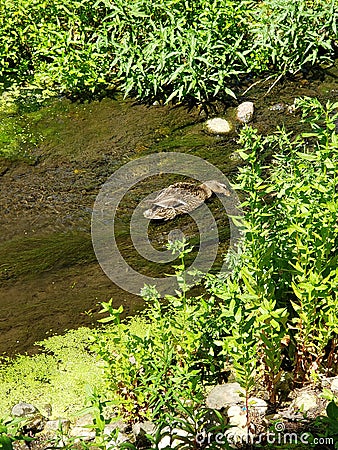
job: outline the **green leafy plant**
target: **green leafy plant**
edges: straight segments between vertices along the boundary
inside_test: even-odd
[[[207,102],[216,98],[227,99],[235,96],[236,83],[248,73],[294,73],[306,66],[331,60],[334,52],[334,44],[337,40],[337,10],[335,0],[301,0],[294,2],[287,0],[270,0],[263,2],[251,0],[198,0],[193,3],[171,0],[158,0],[153,4],[145,0],[127,1],[98,0],[94,2],[62,0],[8,0],[0,6],[0,84],[4,90],[10,89],[26,99],[31,94],[40,100],[61,94],[82,98],[105,95],[117,87],[127,95],[133,95],[145,100],[156,98],[179,101],[190,100]]]
[[[30,437],[26,436],[22,433],[22,428],[26,421],[25,419],[21,418],[16,418],[7,420],[1,419],[0,422],[0,448],[4,450],[13,450],[13,443],[19,441],[24,441],[28,443],[34,441],[34,439]]]
[[[188,286],[186,278],[184,258],[191,250],[185,242],[171,244],[172,251],[177,252],[180,263],[175,267],[178,286],[177,296],[167,296],[162,303],[155,287],[146,286],[142,294],[149,306],[142,314],[141,318],[127,323],[120,321],[121,310],[114,310],[111,306],[111,302],[103,304],[103,311],[110,315],[102,321],[113,321],[114,325],[106,330],[106,340],[99,337],[96,344],[98,354],[106,363],[106,373],[112,390],[118,394],[122,414],[132,417],[148,417],[156,420],[164,417],[174,410],[177,403],[178,391],[183,403],[189,401],[202,402],[202,379],[206,379],[207,372],[214,373],[216,365],[213,349],[215,345],[208,337],[212,329],[210,322],[214,305],[213,298],[208,301],[200,297],[196,298],[187,296]]]
[[[228,330],[230,317],[233,329],[223,340],[223,352],[229,356],[239,382],[248,392],[260,376],[264,380],[272,402],[276,402],[276,394],[282,371],[283,354],[292,361],[294,370],[294,383],[300,384],[309,379],[311,372],[319,370],[334,373],[338,370],[335,355],[337,337],[337,271],[336,267],[337,239],[337,173],[338,139],[335,130],[337,104],[328,103],[324,106],[314,99],[306,98],[298,101],[297,105],[303,112],[303,120],[307,122],[312,130],[292,139],[282,128],[273,136],[261,137],[250,126],[243,130],[240,141],[243,147],[240,153],[247,165],[239,171],[238,188],[245,192],[247,198],[242,204],[244,215],[236,220],[246,229],[238,264],[232,276],[221,283],[217,282],[211,283],[211,290],[224,301],[223,314]],[[273,158],[273,166],[264,165],[263,154]]]

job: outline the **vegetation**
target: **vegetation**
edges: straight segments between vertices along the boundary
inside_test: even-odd
[[[233,96],[236,83],[247,74],[296,72],[308,66],[329,61],[333,58],[337,37],[337,0],[267,0],[263,2],[251,0],[199,0],[192,3],[175,0],[159,0],[154,3],[147,0],[125,1],[99,0],[95,2],[62,0],[10,0],[2,3],[0,10],[0,82],[3,90],[11,92],[15,98],[27,100],[32,94],[36,102],[60,94],[84,98],[90,95],[105,95],[108,90],[118,88],[126,94],[135,95],[144,100],[152,98],[207,101],[216,97],[225,98]]]
[[[43,352],[31,357],[23,355],[19,355],[16,359],[2,358],[0,370],[0,417],[7,417],[13,405],[21,401],[34,403],[43,413],[48,404],[52,406],[52,417],[70,417],[83,407],[83,400],[86,384],[96,385],[98,389],[103,390],[104,383],[102,379],[103,370],[95,355],[89,351],[93,332],[85,327],[80,329],[70,331],[63,336],[54,336],[39,344],[42,348]]]
[[[211,420],[203,406],[206,393],[215,383],[234,378],[244,387],[248,418],[250,412],[249,397],[264,387],[274,408],[281,401],[286,380],[292,388],[317,381],[320,375],[338,375],[337,343],[338,327],[337,215],[338,136],[336,130],[338,103],[324,105],[307,98],[297,101],[308,131],[296,137],[282,129],[265,138],[249,126],[242,129],[240,140],[243,166],[239,171],[236,188],[243,193],[243,216],[236,219],[244,234],[236,255],[229,255],[234,268],[230,275],[205,275],[202,295],[192,297],[185,279],[185,258],[191,249],[185,242],[171,244],[171,250],[179,255],[179,263],[175,268],[179,289],[176,296],[169,296],[161,303],[155,286],[146,286],[142,293],[149,306],[140,316],[121,322],[122,308],[114,310],[111,301],[103,304],[107,325],[97,330],[80,329],[42,342],[43,352],[32,357],[20,356],[14,361],[4,358],[0,370],[0,413],[5,417],[13,404],[24,399],[43,409],[47,403],[53,404],[53,417],[71,416],[83,406],[93,415],[96,448],[106,448],[107,441],[103,434],[109,410],[130,421],[150,419],[158,424],[158,435],[153,438],[154,447],[167,430],[168,424],[185,428],[192,440],[202,425]],[[50,97],[63,95],[73,98],[103,97],[116,89],[147,102],[151,100],[205,102],[235,97],[241,80],[258,75],[278,77],[332,62],[337,48],[337,0],[215,0],[211,1],[149,0],[98,0],[92,3],[85,0],[9,0],[0,4],[0,154],[10,158],[43,138],[30,129],[21,111],[40,104]],[[12,449],[12,442],[20,438],[20,422],[8,419],[0,421],[0,448]],[[55,235],[52,242],[42,242],[42,271],[61,263],[58,249],[63,238]],[[331,395],[326,418],[318,421],[321,431],[337,438],[337,398]],[[12,261],[15,274],[29,274],[38,269],[28,265],[32,250],[22,243],[23,256]],[[88,241],[72,235],[69,261],[88,254]],[[222,416],[212,411],[215,429],[224,430]],[[7,254],[12,244],[4,243],[1,252]],[[8,276],[8,268],[4,265],[2,276]]]
[[[297,102],[309,131],[295,137],[281,128],[275,134],[263,137],[248,125],[242,130],[240,138],[241,148],[239,152],[245,163],[239,171],[236,188],[246,194],[242,206],[244,214],[236,219],[244,234],[237,255],[229,255],[234,269],[230,275],[206,275],[204,293],[197,297],[189,295],[184,261],[191,248],[184,242],[171,244],[170,249],[180,257],[175,271],[179,286],[176,296],[167,296],[165,302],[160,302],[155,286],[146,286],[142,293],[149,306],[142,314],[127,321],[121,321],[122,308],[114,310],[110,301],[103,304],[103,311],[109,315],[100,321],[109,324],[95,331],[70,332],[65,337],[54,337],[44,342],[43,346],[49,353],[19,359],[2,367],[0,371],[1,403],[6,408],[23,397],[38,405],[40,400],[66,403],[74,410],[82,396],[87,398],[87,411],[93,413],[97,447],[106,449],[103,434],[108,409],[130,421],[151,419],[159,425],[159,432],[153,443],[166,433],[168,424],[183,427],[193,437],[207,416],[203,404],[206,393],[211,386],[234,377],[246,391],[247,414],[251,413],[248,398],[262,389],[268,393],[271,405],[275,407],[285,394],[285,381],[293,388],[317,382],[321,375],[333,376],[338,374],[337,344],[338,324],[337,220],[338,208],[337,176],[338,170],[338,136],[336,129],[338,103],[322,105],[315,99],[305,98]],[[318,421],[319,430],[325,435],[337,438],[337,399],[326,391],[325,396],[330,400],[326,417]],[[224,428],[223,418],[216,415],[213,420],[219,423],[218,430]],[[94,387],[85,393],[85,386],[89,383]]]

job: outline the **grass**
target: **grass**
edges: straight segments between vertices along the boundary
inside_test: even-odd
[[[145,100],[149,99],[209,101],[215,98],[227,99],[234,97],[238,81],[248,74],[277,74],[294,73],[306,67],[330,61],[334,53],[334,43],[337,39],[337,0],[300,0],[296,2],[289,0],[267,0],[263,2],[251,0],[196,0],[193,5],[179,0],[158,0],[154,3],[147,0],[123,1],[100,0],[96,1],[42,0],[9,0],[0,7],[0,47],[2,51],[0,62],[0,83],[4,90],[11,90],[20,99],[34,98],[38,102],[61,93],[73,97],[105,96],[115,89]]]

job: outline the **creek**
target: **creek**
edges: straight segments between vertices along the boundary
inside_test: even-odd
[[[200,157],[217,167],[231,180],[235,177],[238,165],[243,163],[236,155],[238,132],[223,137],[207,135],[203,126],[206,118],[198,108],[189,109],[184,106],[146,106],[116,97],[88,103],[73,103],[66,99],[56,100],[25,116],[30,132],[38,138],[35,146],[26,143],[25,151],[26,157],[14,160],[0,159],[0,224],[2,232],[0,238],[0,354],[34,353],[39,349],[34,343],[56,333],[81,326],[96,326],[101,303],[113,298],[113,307],[123,305],[126,316],[135,314],[145,306],[141,297],[129,293],[118,287],[105,275],[97,261],[92,246],[90,230],[92,208],[101,187],[112,174],[126,163],[146,155],[162,152],[179,152]],[[253,87],[242,100],[254,101],[255,114],[251,125],[264,135],[274,132],[277,126],[283,125],[294,134],[303,130],[297,113],[290,113],[283,106],[270,109],[275,104],[292,105],[296,97],[305,96],[317,97],[322,101],[337,101],[338,64],[328,69],[304,75],[300,74],[278,85],[267,96],[268,84],[262,82]],[[115,227],[116,238],[121,253],[134,269],[154,277],[173,272],[170,264],[163,265],[150,262],[141,257],[133,247],[129,234],[129,222],[134,210],[143,197],[178,180],[183,181],[182,177],[162,174],[138,185],[127,193],[118,209]],[[170,232],[178,228],[198,247],[198,231],[193,220],[187,215],[168,222],[152,223],[149,228],[149,239],[156,249],[164,251]],[[220,243],[214,268],[219,267],[229,239],[229,225],[222,215],[218,199],[214,198],[207,202],[217,223]],[[224,115],[228,106],[216,104],[217,115]]]

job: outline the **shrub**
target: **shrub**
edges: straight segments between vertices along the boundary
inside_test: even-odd
[[[264,73],[268,70],[277,73],[295,72],[305,66],[327,61],[333,56],[334,43],[337,39],[337,13],[336,0],[301,0],[294,2],[287,0],[270,0],[263,2],[251,0],[197,0],[192,4],[179,0],[158,0],[154,3],[145,0],[123,1],[99,0],[95,2],[62,0],[9,0],[0,5],[0,83],[4,90],[18,86],[27,96],[29,92],[45,97],[62,94],[84,98],[90,95],[105,95],[107,89],[119,87],[124,93],[136,96],[144,100],[151,99],[208,101],[217,98],[225,99],[234,95],[234,89],[243,75],[250,73]]]

